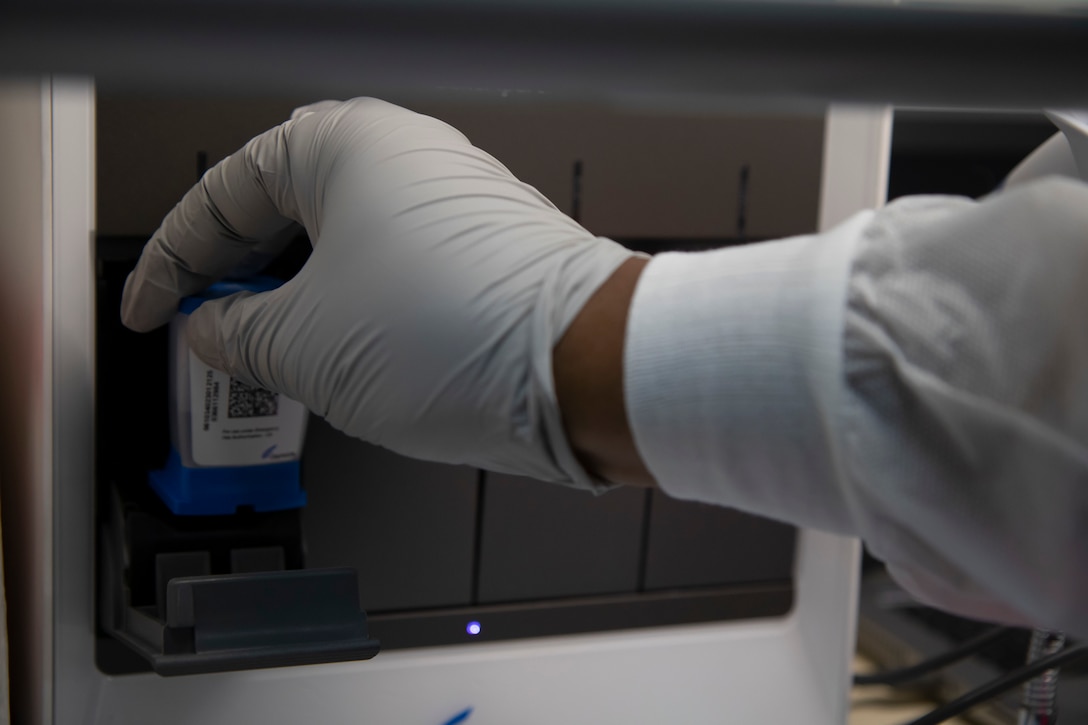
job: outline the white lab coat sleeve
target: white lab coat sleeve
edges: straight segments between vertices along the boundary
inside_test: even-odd
[[[923,601],[974,617],[1057,628],[1088,635],[1088,312],[1088,186],[1076,181],[1045,178],[978,202],[950,197],[915,197],[859,215],[829,233],[706,253],[659,255],[645,269],[631,304],[625,355],[626,403],[637,447],[664,491],[676,497],[716,503],[803,525],[861,536],[901,583]]]

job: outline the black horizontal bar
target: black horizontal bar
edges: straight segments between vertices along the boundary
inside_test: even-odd
[[[91,73],[107,85],[156,90],[166,88],[238,93],[304,93],[316,95],[469,89],[534,97],[540,92],[563,98],[737,99],[744,102],[815,104],[832,100],[966,106],[1068,106],[1088,103],[1083,71],[1088,65],[1088,15],[1082,12],[1056,12],[1025,1],[1023,13],[1002,9],[945,9],[931,3],[921,7],[818,3],[685,0],[646,2],[521,0],[517,2],[320,0],[316,2],[188,1],[76,3],[69,0],[8,0],[0,10],[0,72]]]
[[[794,593],[792,582],[774,582],[759,585],[685,589],[634,594],[623,594],[435,610],[413,613],[371,614],[368,618],[369,634],[381,641],[383,650],[575,634],[673,625],[784,616],[792,609]],[[479,625],[478,633],[471,634],[468,627],[473,621]]]

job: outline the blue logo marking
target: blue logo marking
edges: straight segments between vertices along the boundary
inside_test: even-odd
[[[273,444],[261,454],[261,459],[266,459],[270,457],[276,448],[278,444]]]
[[[474,708],[470,707],[456,715],[445,723],[442,725],[458,725],[467,721]]]

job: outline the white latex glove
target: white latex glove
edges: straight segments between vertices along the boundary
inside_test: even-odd
[[[261,241],[280,236],[294,222],[304,226],[315,246],[308,262],[296,277],[270,293],[234,296],[202,305],[189,319],[189,342],[198,356],[217,369],[298,400],[348,434],[412,457],[468,465],[593,488],[600,486],[577,463],[564,436],[551,373],[551,350],[587,300],[632,253],[608,240],[594,237],[449,125],[372,98],[300,108],[289,121],[265,133],[210,170],[163,221],[127,281],[122,302],[122,321],[137,332],[155,328],[170,320],[181,297],[197,292],[229,271]]]

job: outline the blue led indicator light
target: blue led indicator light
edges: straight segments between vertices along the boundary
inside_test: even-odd
[[[470,635],[474,636],[479,634],[481,631],[481,624],[477,621],[472,621],[467,624],[466,628],[466,632]]]

